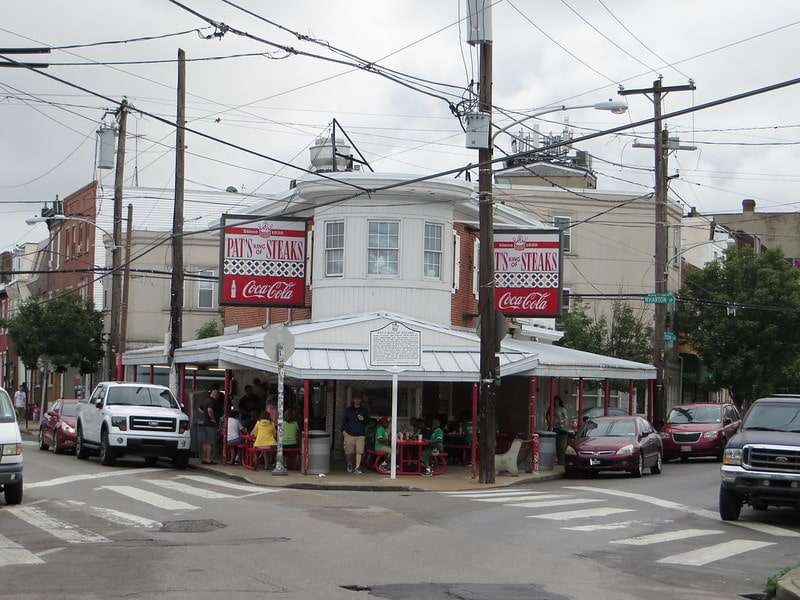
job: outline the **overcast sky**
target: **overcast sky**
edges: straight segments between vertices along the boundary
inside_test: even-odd
[[[629,88],[649,86],[659,72],[667,85],[686,83],[686,75],[696,80],[697,91],[671,94],[664,103],[666,112],[799,76],[795,58],[800,52],[800,24],[677,65],[663,66],[800,20],[800,5],[790,1],[755,2],[739,0],[672,1],[626,0],[501,0],[494,5],[494,104],[507,109],[530,110],[554,104],[580,105],[615,98],[619,81]],[[463,149],[463,135],[446,102],[419,94],[369,73],[303,56],[274,60],[261,56],[187,64],[188,116],[192,127],[303,167],[308,166],[307,146],[336,116],[378,172],[429,173],[476,161],[476,152]],[[96,127],[109,103],[23,69],[0,69],[0,249],[45,237],[45,226],[28,227],[23,221],[58,194],[63,197],[92,180]],[[703,211],[738,211],[744,197],[756,198],[760,210],[796,210],[797,163],[800,133],[798,86],[669,121],[683,142],[735,142],[731,145],[700,143],[698,152],[682,152],[669,163],[681,176],[672,186],[683,198]],[[462,86],[477,72],[477,61],[455,23],[463,13],[463,0],[324,1],[265,2],[239,0],[241,4],[279,23],[374,61],[406,47],[379,64],[427,79]],[[114,1],[3,0],[0,47],[74,44],[170,33],[207,25],[166,0]],[[176,64],[100,66],[52,66],[48,72],[116,99],[126,96],[136,107],[174,119]],[[188,134],[188,150],[229,164],[187,155],[187,188],[279,191],[298,172]],[[228,33],[222,40],[203,40],[195,33],[160,40],[53,52],[46,61],[71,62],[173,59],[179,46],[192,58],[272,50],[263,44]],[[129,120],[129,133],[140,136],[128,142],[127,184],[137,163],[140,186],[171,187],[174,175],[174,131],[152,119],[138,116]],[[651,187],[652,175],[626,166],[652,166],[652,151],[632,148],[631,137],[611,136],[576,146],[626,168],[595,162],[601,190],[646,191],[605,174]],[[183,0],[198,12],[270,40],[318,53],[326,52],[216,0]],[[567,115],[572,126],[602,128],[652,116],[652,104],[643,96],[631,96],[629,114],[620,116],[585,108],[547,116],[560,122]],[[101,185],[113,187],[113,172],[102,171]],[[559,124],[541,123],[542,131],[561,130]]]

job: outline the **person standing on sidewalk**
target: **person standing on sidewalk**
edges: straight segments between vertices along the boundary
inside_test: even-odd
[[[365,429],[369,416],[367,410],[362,407],[362,398],[358,395],[354,395],[352,399],[352,404],[345,410],[343,426],[342,425],[344,452],[347,464],[347,472],[352,473],[361,474],[361,463],[365,446]]]
[[[18,423],[25,419],[26,406],[27,400],[27,396],[24,387],[21,383],[14,396],[15,407],[17,415]]]
[[[557,452],[556,454],[557,464],[563,465],[568,435],[569,425],[569,415],[567,410],[561,397],[557,395],[555,398],[556,402],[556,406],[554,426],[554,430],[557,435]]]

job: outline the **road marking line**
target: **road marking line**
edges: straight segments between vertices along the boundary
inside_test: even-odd
[[[197,510],[199,507],[155,493],[132,486],[100,486],[98,490],[105,489],[151,505],[161,509],[177,511],[178,510]]]
[[[67,501],[67,503],[73,506],[79,506],[83,507],[92,514],[98,517],[114,524],[126,527],[147,528],[160,528],[163,523],[133,514],[103,507],[87,505],[83,502],[73,501]]]
[[[537,501],[518,503],[511,503],[507,504],[505,506],[526,508],[530,509],[551,507],[556,506],[567,506],[603,502],[606,500],[596,499],[568,499],[566,500],[559,500],[545,501],[541,502]]]
[[[566,530],[584,532],[611,530],[624,529],[637,522],[635,521],[626,521],[622,522],[606,524],[588,525],[579,526],[563,527],[560,529]]]
[[[481,502],[497,503],[520,502],[531,500],[536,500],[534,501],[542,500],[565,499],[575,497],[570,495],[548,494],[543,494],[537,496],[533,495],[517,496],[512,496],[510,497],[506,496],[474,499],[474,501]]]
[[[588,509],[562,512],[550,513],[539,515],[529,515],[525,518],[533,518],[564,521],[574,519],[599,517],[630,512],[634,512],[634,509],[624,509],[607,507],[607,508]]]
[[[773,545],[775,543],[750,540],[734,540],[671,556],[656,561],[661,564],[670,564],[688,566],[701,566],[746,552]]]
[[[49,480],[35,482],[29,483],[25,482],[25,488],[30,489],[55,486],[81,481],[138,474],[143,474],[157,472],[164,472],[164,469],[154,468],[135,468],[131,469],[122,469],[93,473],[65,476]]]
[[[237,498],[235,496],[189,485],[177,481],[169,480],[145,480],[144,482],[169,490],[206,499],[222,499]]]
[[[11,565],[30,564],[42,564],[44,561],[20,545],[0,534],[0,567]]]
[[[65,549],[64,547],[58,547],[54,548],[51,548],[38,553],[37,556],[40,558],[61,551]]]
[[[565,489],[604,494],[636,500],[664,508],[671,509],[720,522],[722,522],[718,514],[709,510],[697,508],[687,505],[643,494],[588,486],[565,486]],[[800,532],[767,524],[742,521],[726,521],[725,524],[741,527],[778,537],[800,537]]]
[[[254,494],[263,494],[284,491],[280,488],[269,488],[261,486],[241,484],[217,478],[199,475],[180,475],[175,479],[185,479],[231,489],[250,492]]]
[[[544,493],[542,492],[538,492],[525,489],[516,489],[503,488],[499,489],[477,490],[448,492],[441,492],[442,494],[455,497],[478,495],[485,496],[483,495],[506,494],[533,494]]]
[[[704,536],[722,534],[725,532],[719,530],[691,529],[679,530],[640,536],[612,541],[608,543],[635,546],[643,546]]]
[[[40,508],[28,506],[6,509],[6,511],[33,526],[57,538],[72,544],[111,542],[108,538],[88,530],[52,517]]]
[[[508,493],[487,494],[481,493],[477,493],[454,496],[450,496],[456,498],[471,499],[469,500],[480,499],[509,498],[529,496],[540,495],[544,494],[544,492],[506,492]]]

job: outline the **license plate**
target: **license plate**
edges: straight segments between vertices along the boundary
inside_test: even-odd
[[[682,445],[680,449],[681,449],[681,452],[691,452],[692,448],[691,446],[687,445]]]
[[[599,459],[591,458],[589,461],[589,465],[592,466],[597,466],[601,464],[600,460]]]

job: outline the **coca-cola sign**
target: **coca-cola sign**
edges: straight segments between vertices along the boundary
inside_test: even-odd
[[[306,281],[306,221],[302,219],[275,218],[267,217],[255,219],[251,216],[239,215],[223,215],[220,255],[220,305],[245,305],[279,307],[291,307],[304,306]]]
[[[507,316],[526,317],[552,317],[560,314],[562,278],[561,237],[559,230],[495,230],[494,235],[495,303],[497,310]]]

